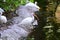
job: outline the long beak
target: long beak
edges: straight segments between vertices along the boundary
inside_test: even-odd
[[[35,14],[34,13],[34,17],[38,18],[36,19],[39,20],[38,16]]]

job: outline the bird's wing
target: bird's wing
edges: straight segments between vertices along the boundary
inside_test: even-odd
[[[30,17],[26,17],[28,18],[23,19],[21,23],[19,24],[31,24],[33,21],[34,20]]]

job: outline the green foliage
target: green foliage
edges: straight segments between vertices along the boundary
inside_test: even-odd
[[[6,11],[11,11],[15,10],[15,8],[22,4],[26,4],[26,0],[7,0],[3,1],[5,0],[0,0],[0,7],[4,9]],[[29,0],[32,2],[33,2],[33,0]]]
[[[48,10],[49,12],[48,13],[49,15],[47,16],[47,18],[49,17],[52,17],[50,19],[47,19],[48,22],[46,24],[50,24],[50,25],[46,25],[43,29],[45,33],[45,40],[60,40],[60,23],[56,23],[54,22],[54,18],[55,16],[54,15],[55,15],[55,10],[56,10],[57,3],[56,0],[49,0],[49,4],[47,5],[48,6],[47,8],[48,8]],[[52,12],[50,13],[50,12]],[[51,13],[53,13],[51,14]],[[50,13],[50,14],[49,13]],[[52,15],[52,16],[51,16]],[[53,20],[52,19],[53,19]],[[50,20],[50,21],[49,21]]]
[[[34,40],[33,36],[32,38],[28,38],[27,40]]]
[[[4,3],[3,0],[0,2],[0,8],[1,6],[4,10],[5,8],[5,11],[10,10],[14,10],[19,4],[20,6],[20,0],[16,1],[18,0],[6,0]]]

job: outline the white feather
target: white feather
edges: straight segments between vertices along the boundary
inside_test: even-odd
[[[2,15],[4,11],[1,7],[0,10],[0,14]]]
[[[34,17],[28,17],[23,20],[22,21],[20,24],[30,24],[34,21]]]
[[[0,16],[0,23],[6,23],[7,22],[7,18],[4,16]]]
[[[34,8],[40,9],[39,6],[38,6],[35,4],[30,2],[25,5],[25,6],[36,7]]]

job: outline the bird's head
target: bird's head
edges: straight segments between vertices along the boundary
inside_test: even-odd
[[[38,16],[34,13],[37,11],[39,11],[40,8],[37,4],[37,2],[34,3],[30,2],[28,3],[24,6],[28,8],[27,9],[31,12],[32,12],[32,15],[38,19],[36,20],[39,20]]]
[[[37,7],[37,2],[34,3],[30,2],[28,3],[24,6],[28,8],[26,9],[30,9],[28,10],[34,12],[39,11],[40,7],[38,5]]]

